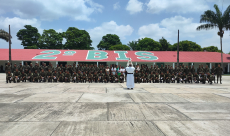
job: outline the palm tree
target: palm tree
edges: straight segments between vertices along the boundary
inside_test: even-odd
[[[216,12],[209,10],[205,11],[204,14],[201,15],[200,19],[200,23],[205,23],[207,24],[203,24],[197,27],[196,30],[207,29],[205,30],[216,28],[220,29],[219,30],[219,32],[217,33],[220,37],[221,54],[221,66],[223,69],[223,62],[222,45],[222,40],[224,32],[224,30],[229,30],[230,28],[230,4],[223,14],[222,13],[219,9],[219,8],[216,4],[214,5],[215,11]]]
[[[7,42],[9,42],[9,33],[8,33],[5,31],[1,29],[0,30],[0,39],[2,39],[6,41]],[[11,38],[12,38],[12,37],[11,36]]]

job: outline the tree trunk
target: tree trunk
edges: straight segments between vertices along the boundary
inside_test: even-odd
[[[10,24],[9,26],[9,61],[11,66],[11,70],[12,72],[12,67],[11,54],[11,37],[10,28]]]
[[[221,49],[221,66],[224,70],[223,65],[223,59],[222,46],[222,37],[220,35],[220,39]]]
[[[177,52],[177,67],[179,67],[179,29],[178,31],[178,39]]]

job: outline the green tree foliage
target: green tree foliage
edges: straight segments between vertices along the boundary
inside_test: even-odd
[[[161,44],[162,48],[159,50],[164,51],[170,51],[171,49],[171,45],[163,36],[162,39],[159,39],[159,43]]]
[[[63,37],[64,33],[59,33],[52,29],[48,29],[50,30],[44,30],[42,35],[39,39],[39,42],[38,47],[41,49],[62,49],[63,45],[62,43],[63,39]]]
[[[204,14],[201,15],[200,19],[200,23],[206,23],[197,27],[197,30],[201,30],[203,29],[207,30],[210,29],[217,28],[219,29],[218,36],[220,36],[221,52],[221,67],[223,67],[223,62],[222,45],[222,40],[224,32],[224,30],[229,30],[230,28],[230,4],[228,7],[224,12],[224,13],[221,12],[218,6],[219,5],[214,4],[215,12],[210,10],[205,11]]]
[[[212,52],[220,52],[222,51],[217,48],[219,47],[213,46],[208,46],[210,47],[205,47],[202,49],[203,51]]]
[[[130,47],[126,45],[118,44],[120,45],[114,45],[109,48],[109,50],[130,50]]]
[[[115,34],[108,34],[104,36],[103,36],[101,41],[100,42],[97,46],[98,50],[108,50],[111,46],[115,45],[122,44],[120,40],[119,36],[118,36]]]
[[[30,26],[32,25],[25,25],[25,27],[24,25],[25,29],[20,29],[17,34],[18,40],[19,40],[23,41],[21,43],[21,45],[23,45],[25,49],[33,48],[37,46],[38,44],[38,39],[40,38],[40,34],[38,33],[38,29],[35,27]]]
[[[137,50],[138,50],[138,41],[132,41],[127,44],[130,48],[130,49],[134,51]]]
[[[195,43],[196,42],[189,41],[185,40],[187,41],[180,41],[179,44],[179,50],[182,51],[202,51],[202,50],[201,46]],[[177,43],[175,43],[174,45],[173,43],[171,50],[173,51],[177,51]]]
[[[160,51],[160,50],[162,47],[160,43],[156,41],[152,40],[154,39],[148,38],[143,38],[138,41],[138,45],[137,50],[148,51]]]
[[[64,49],[74,49],[87,50],[91,50],[95,48],[91,47],[92,45],[92,39],[91,41],[90,36],[88,32],[84,30],[80,30],[74,27],[69,27],[65,33],[63,33],[64,37],[65,39],[66,37],[66,42],[64,46]]]

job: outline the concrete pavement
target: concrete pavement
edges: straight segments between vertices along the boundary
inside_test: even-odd
[[[74,136],[78,135],[83,136],[89,136],[93,135],[104,136],[179,136],[230,136],[230,76],[223,77],[223,84],[215,84],[211,85],[207,84],[172,84],[149,83],[135,84],[134,90],[127,90],[125,84],[115,83],[47,83],[5,83],[5,74],[0,74],[0,136]]]

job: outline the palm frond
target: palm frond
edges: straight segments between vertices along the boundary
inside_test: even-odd
[[[204,24],[199,26],[195,29],[198,30],[207,29],[205,30],[212,29],[218,27],[217,25],[213,24]]]
[[[224,29],[229,30],[230,30],[230,4],[227,9],[225,11],[222,17],[222,20]]]
[[[222,17],[222,13],[219,9],[218,5],[215,4],[214,7],[216,11],[216,16],[217,14],[218,18],[221,18]]]
[[[0,39],[2,39],[6,41],[7,43],[9,40],[9,34],[5,31],[1,29],[0,30]],[[11,36],[11,38],[12,38],[12,37]]]
[[[200,23],[208,22],[213,24],[217,24],[217,18],[215,12],[211,11],[212,10],[208,10],[204,12],[205,13],[201,15],[200,19]]]

